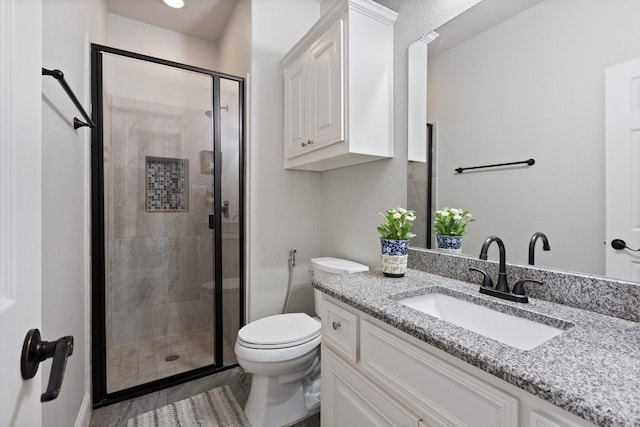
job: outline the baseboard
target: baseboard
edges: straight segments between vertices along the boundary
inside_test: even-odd
[[[90,407],[91,409],[90,401],[91,401],[89,393],[85,393],[84,397],[75,422],[74,427],[88,427],[90,422],[91,412]]]

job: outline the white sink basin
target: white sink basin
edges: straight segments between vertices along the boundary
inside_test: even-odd
[[[401,304],[487,337],[522,350],[529,350],[562,333],[564,331],[558,328],[494,310],[490,308],[440,293],[430,293],[419,296],[398,300]]]

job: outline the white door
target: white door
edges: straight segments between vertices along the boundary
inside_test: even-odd
[[[0,426],[35,427],[43,425],[40,398],[42,391],[40,372],[31,380],[23,381],[20,371],[20,353],[28,329],[41,328],[41,98],[41,43],[42,37],[41,0],[2,0],[0,4],[0,371]]]
[[[640,252],[635,252],[628,249],[616,250],[611,247],[612,240],[622,238],[631,249],[640,249],[640,59],[638,59],[606,68],[605,104],[606,114],[606,147],[605,151],[606,161],[606,275],[618,279],[640,281]]]

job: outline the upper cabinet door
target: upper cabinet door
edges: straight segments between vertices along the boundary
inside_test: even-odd
[[[285,105],[289,106],[285,110],[284,124],[285,138],[285,154],[286,158],[294,157],[303,153],[306,151],[308,130],[307,110],[308,98],[307,92],[308,78],[308,55],[303,55],[288,67],[284,69],[284,87]]]
[[[344,20],[340,19],[331,26],[311,47],[309,54],[309,136],[307,143],[310,150],[326,146],[344,140],[344,46]]]

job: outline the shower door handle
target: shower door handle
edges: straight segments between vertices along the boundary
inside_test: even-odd
[[[214,230],[213,229],[215,228],[214,221],[214,215],[212,214],[211,213],[208,217],[209,230],[210,229]]]

